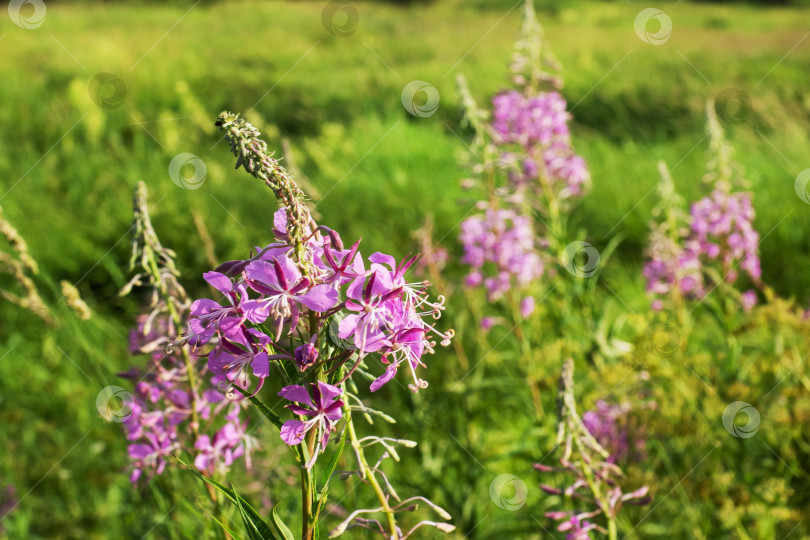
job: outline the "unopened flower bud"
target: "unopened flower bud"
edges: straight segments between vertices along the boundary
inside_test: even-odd
[[[300,370],[303,371],[313,364],[314,364],[318,357],[319,352],[315,346],[311,343],[305,343],[295,349],[295,359]]]

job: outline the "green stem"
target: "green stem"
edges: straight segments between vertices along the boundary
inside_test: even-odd
[[[373,489],[380,503],[384,513],[386,514],[390,538],[394,539],[398,538],[396,521],[392,510],[384,493],[364,455],[363,449],[358,442],[349,406],[348,403],[345,407],[347,423],[346,428],[348,431],[350,441],[357,457],[363,474]]]
[[[314,531],[314,517],[313,510],[314,488],[313,469],[306,467],[305,461],[301,466],[302,498],[302,540],[312,540]],[[307,446],[308,454],[302,452],[304,460],[313,455],[316,441],[317,430],[313,429],[308,432],[305,442],[301,444]]]
[[[607,520],[609,540],[617,540],[617,529],[615,521],[615,516],[610,515],[610,507],[608,502],[601,491],[596,486],[592,469],[585,461],[581,459],[581,467],[586,480],[591,491],[599,507]],[[574,436],[574,443],[581,456],[584,450],[578,438]]]

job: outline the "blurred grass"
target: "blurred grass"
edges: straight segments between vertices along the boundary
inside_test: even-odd
[[[176,250],[192,296],[205,291],[197,277],[208,267],[191,214],[203,215],[221,261],[238,257],[268,237],[273,206],[268,194],[241,173],[231,173],[233,159],[211,124],[222,108],[242,112],[279,147],[281,135],[290,139],[297,163],[318,190],[317,211],[347,239],[363,236],[365,253],[384,250],[402,255],[414,248],[411,233],[431,213],[438,239],[457,255],[456,228],[475,200],[458,187],[463,174],[456,163],[468,136],[459,126],[461,113],[453,77],[463,71],[483,104],[504,84],[521,13],[512,4],[453,1],[408,7],[357,2],[361,26],[345,39],[329,34],[321,24],[322,2],[231,2],[195,7],[49,4],[44,25],[26,31],[0,18],[3,57],[0,61],[0,203],[51,280],[74,282],[103,321],[57,330],[43,337],[29,328],[29,316],[4,303],[1,315],[5,356],[0,363],[2,482],[17,484],[19,495],[32,492],[3,524],[11,537],[139,537],[175,504],[132,491],[120,471],[126,467],[125,444],[117,429],[96,417],[93,400],[101,387],[118,382],[113,373],[127,367],[125,330],[137,306],[114,296],[126,279],[131,189],[140,178],[150,186],[155,226],[166,244]],[[810,60],[806,9],[682,4],[661,6],[673,19],[673,36],[664,46],[647,46],[632,31],[638,5],[574,1],[540,11],[551,48],[564,66],[565,94],[573,111],[575,146],[590,165],[595,187],[572,218],[597,247],[618,233],[625,237],[606,276],[622,303],[639,312],[647,308],[639,271],[661,158],[671,165],[678,188],[687,199],[698,198],[707,154],[703,105],[727,88],[739,88],[753,100],[753,114],[747,122],[726,127],[754,190],[765,282],[806,305],[810,283],[807,208],[792,189],[795,176],[806,167],[810,102],[806,81]],[[442,97],[437,115],[422,119],[409,116],[399,101],[402,88],[415,78],[433,83]],[[199,190],[179,190],[166,172],[171,158],[184,151],[204,159],[208,175]],[[127,84],[122,106],[109,110],[96,106],[87,90],[92,78],[102,72],[116,74]],[[452,443],[425,442],[444,449],[424,466],[439,476],[452,451],[461,462],[470,460]],[[485,399],[479,410],[482,426],[496,421]],[[419,487],[422,475],[401,478]],[[512,426],[518,437],[530,420]],[[159,526],[155,536],[168,536],[169,527]],[[66,452],[90,430],[90,434],[63,459]],[[444,494],[463,500],[465,492]]]

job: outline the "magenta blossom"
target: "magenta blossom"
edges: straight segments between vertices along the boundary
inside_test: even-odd
[[[219,346],[211,351],[208,358],[208,366],[213,374],[226,376],[231,381],[238,380],[246,383],[248,368],[252,368],[255,375],[262,378],[269,376],[268,357],[266,347],[271,341],[270,337],[256,329],[249,329],[234,335],[232,340],[222,338]]]
[[[246,289],[243,284],[235,284],[225,275],[219,272],[212,271],[204,274],[205,280],[224,295],[228,301],[229,305],[223,306],[213,300],[205,298],[194,301],[190,308],[190,317],[189,325],[191,342],[195,345],[201,345],[207,343],[216,332],[224,337],[230,337],[240,328],[245,319],[242,309],[242,305],[248,298]]]
[[[165,430],[160,424],[156,424],[151,431],[143,433],[140,443],[128,445],[128,453],[133,462],[134,468],[130,478],[131,483],[137,482],[144,470],[149,471],[150,475],[162,473],[169,458],[178,447],[174,432],[170,430]]]
[[[360,240],[358,240],[349,250],[333,250],[330,242],[323,245],[323,253],[321,258],[315,258],[315,263],[327,273],[323,279],[323,283],[339,286],[347,283],[358,277],[364,275],[365,271],[363,260],[361,255],[358,251]]]
[[[276,339],[280,339],[284,321],[290,318],[290,332],[297,326],[300,312],[299,303],[320,314],[335,306],[338,301],[338,292],[330,286],[322,284],[313,286],[310,278],[302,276],[296,264],[287,257],[277,257],[271,261],[254,261],[247,265],[245,272],[249,287],[264,296],[260,299],[247,301],[243,305],[246,317],[252,323],[259,324],[270,318],[274,319],[278,325]]]
[[[342,416],[343,401],[336,398],[342,394],[341,389],[318,380],[317,384],[311,383],[311,396],[305,387],[298,385],[292,385],[282,388],[278,395],[292,402],[299,403],[305,406],[293,404],[287,406],[294,414],[308,418],[304,420],[289,420],[284,423],[280,432],[281,439],[290,446],[302,443],[307,433],[314,428],[320,433],[321,451],[325,450],[331,433]],[[319,452],[317,446],[306,467],[311,467],[314,463]]]
[[[247,422],[241,423],[236,420],[232,420],[225,424],[215,435],[212,441],[208,435],[201,435],[195,444],[195,448],[200,452],[195,459],[194,463],[199,470],[213,473],[218,466],[226,469],[231,466],[235,459],[244,455],[247,467],[250,468],[250,450],[254,446],[253,439],[246,432]]]

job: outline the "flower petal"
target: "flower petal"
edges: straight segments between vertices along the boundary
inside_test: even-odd
[[[373,392],[379,389],[393,378],[397,371],[397,365],[395,364],[390,365],[383,374],[372,382],[370,389]]]
[[[269,377],[269,359],[267,353],[263,352],[254,356],[251,365],[254,375],[261,378]]]
[[[342,390],[339,388],[329,384],[322,381],[318,381],[318,385],[321,393],[321,403],[325,406],[332,402],[337,397],[342,394]]]
[[[233,284],[229,278],[220,272],[212,271],[203,274],[204,279],[212,286],[224,294],[231,292],[233,288]]]
[[[299,420],[287,420],[282,426],[280,432],[280,438],[287,444],[291,446],[299,444],[303,441],[307,431],[308,426],[303,422]]]
[[[244,303],[242,307],[248,321],[255,324],[262,324],[270,315],[270,304],[267,302],[259,300],[252,300]]]
[[[313,311],[321,313],[330,309],[336,305],[338,301],[338,291],[328,285],[317,285],[304,294],[296,297],[298,301]]]
[[[295,402],[302,403],[314,409],[315,407],[307,390],[303,386],[297,385],[290,385],[282,388],[278,395],[290,401]]]

